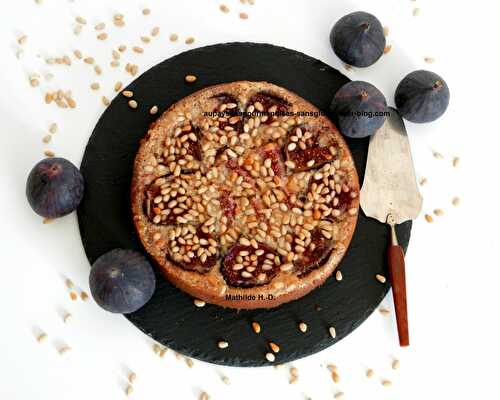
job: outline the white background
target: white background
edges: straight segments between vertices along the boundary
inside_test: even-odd
[[[220,2],[209,0],[85,0],[44,0],[40,6],[32,0],[3,1],[0,13],[0,189],[1,228],[0,233],[0,398],[5,399],[124,399],[127,368],[137,373],[133,399],[195,399],[203,389],[214,399],[330,398],[341,390],[347,399],[488,399],[499,398],[498,379],[499,340],[498,319],[499,296],[498,227],[498,135],[500,8],[497,1],[368,0],[364,1],[257,1],[254,6],[242,5],[236,0],[224,0],[232,12],[223,15],[218,8]],[[418,126],[408,123],[417,174],[430,182],[422,188],[425,214],[439,207],[446,212],[431,225],[420,216],[414,225],[407,261],[407,273],[412,346],[407,349],[398,349],[390,295],[382,303],[392,311],[388,317],[375,312],[359,329],[330,349],[294,363],[300,374],[297,384],[288,385],[288,368],[237,369],[220,367],[196,361],[191,370],[170,351],[162,360],[151,351],[153,342],[122,317],[103,312],[92,300],[72,302],[63,280],[68,277],[87,292],[89,266],[82,249],[75,214],[46,226],[29,208],[24,197],[25,176],[47,147],[79,165],[87,139],[104,107],[99,100],[102,94],[112,98],[114,81],[131,82],[131,77],[122,70],[126,62],[138,63],[142,72],[164,59],[192,47],[231,41],[267,42],[302,51],[343,71],[352,79],[368,80],[380,88],[392,106],[394,89],[401,78],[410,71],[426,67],[444,76],[451,90],[451,103],[446,115],[435,123]],[[345,71],[329,46],[328,35],[334,21],[355,9],[373,12],[390,30],[388,41],[393,50],[369,69]],[[43,102],[45,90],[71,89],[78,104],[76,110],[63,110]],[[88,65],[72,57],[75,47],[96,58],[105,71],[99,78]],[[141,56],[129,50],[156,25],[162,30]],[[110,69],[111,50],[123,42],[129,46],[119,69]],[[27,78],[33,72],[54,74],[54,79],[32,89]],[[43,58],[70,54],[73,66],[46,65]],[[82,15],[90,22],[78,37],[72,34],[75,16]],[[48,147],[41,142],[51,122],[58,122],[59,130]],[[325,367],[330,361],[338,365],[341,382],[335,385]],[[97,41],[93,25],[105,21],[108,41]],[[17,38],[22,32],[28,36],[22,59],[16,59]],[[112,17],[118,11],[125,15],[126,27],[113,27]],[[39,345],[34,338],[40,328],[48,334],[48,341]],[[65,342],[73,349],[62,357],[56,350]],[[390,367],[394,356],[401,360],[401,368],[395,372]],[[172,45],[167,38],[171,32],[179,33],[180,41]],[[69,310],[74,319],[65,325],[60,315]],[[459,208],[450,206],[454,195],[463,199]],[[366,367],[374,368],[375,377],[370,380],[365,377]],[[91,82],[101,82],[98,94],[88,88]],[[192,46],[183,43],[190,34],[197,39]],[[452,168],[452,157],[460,156],[460,167]],[[248,21],[238,19],[240,10],[249,13]],[[433,65],[424,64],[425,55],[436,58]],[[230,386],[221,383],[220,374],[230,377]],[[382,387],[381,379],[391,379],[393,387]],[[145,5],[152,9],[150,17],[140,12]],[[432,151],[439,151],[445,159],[434,159]],[[414,7],[422,9],[418,17],[411,15]]]

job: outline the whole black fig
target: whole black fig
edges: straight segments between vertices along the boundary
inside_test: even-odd
[[[387,104],[384,95],[374,86],[367,82],[361,81],[353,81],[344,85],[337,91],[331,104],[331,109],[337,116],[340,131],[343,135],[354,138],[360,138],[372,135],[377,130],[381,127],[385,120],[387,109]]]
[[[382,56],[386,43],[383,28],[380,22],[374,15],[360,11],[351,13],[341,18],[333,27],[330,34],[330,43],[335,53],[341,60],[350,65],[357,67],[367,67],[373,64]]]
[[[69,161],[63,158],[46,158],[35,165],[29,174],[26,185],[26,194],[29,204],[36,213],[46,218],[57,218],[69,214],[77,208],[82,199],[84,191],[84,181],[82,175],[76,166]]]
[[[450,97],[449,89],[445,81],[438,75],[433,72],[424,70],[417,70],[407,75],[399,84],[396,90],[395,97],[395,104],[402,117],[412,122],[419,123],[431,122],[439,118],[446,110],[448,106]]]
[[[155,275],[151,265],[144,255],[134,250],[114,249],[102,255],[93,263],[89,279],[89,283],[92,296],[99,306],[110,312],[117,313],[130,313],[136,311],[149,301],[153,294],[155,289],[156,281]]]

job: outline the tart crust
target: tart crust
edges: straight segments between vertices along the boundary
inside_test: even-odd
[[[141,143],[135,160],[131,190],[131,201],[133,220],[138,235],[145,249],[155,261],[166,278],[177,287],[192,296],[212,304],[239,309],[272,308],[305,295],[323,283],[335,270],[346,253],[356,226],[359,207],[359,183],[353,159],[347,145],[332,122],[325,115],[305,116],[279,116],[272,119],[274,125],[268,120],[248,129],[248,119],[234,124],[234,128],[241,129],[236,135],[229,128],[217,130],[217,126],[227,126],[228,122],[217,122],[217,117],[204,115],[203,112],[217,110],[228,111],[235,100],[239,111],[246,110],[252,105],[261,106],[262,94],[273,111],[285,103],[287,110],[311,113],[320,113],[317,108],[297,95],[281,87],[265,82],[239,81],[208,87],[182,99],[173,105],[156,120]],[[223,258],[234,245],[255,241],[261,231],[250,229],[246,216],[250,211],[237,208],[234,217],[221,205],[221,185],[226,185],[236,175],[235,191],[247,181],[226,166],[232,163],[242,168],[240,158],[256,159],[264,147],[280,146],[279,157],[291,159],[289,146],[298,127],[300,131],[313,131],[312,135],[327,135],[334,143],[331,160],[321,165],[301,168],[289,168],[293,163],[283,161],[284,171],[272,164],[276,174],[272,179],[278,186],[295,181],[282,190],[289,196],[283,203],[311,190],[311,181],[328,168],[339,176],[338,187],[334,185],[332,172],[330,190],[345,202],[343,210],[333,211],[327,217],[315,221],[305,207],[293,207],[289,204],[288,210],[279,215],[282,221],[299,209],[298,220],[304,224],[304,220],[319,229],[319,225],[330,230],[333,248],[319,265],[302,273],[295,267],[297,258],[291,261],[277,253],[278,263],[272,266],[279,271],[263,283],[246,287],[232,285],[222,273]],[[185,193],[188,197],[194,193],[207,207],[195,217],[188,220],[181,216],[177,222],[163,224],[153,222],[151,208],[158,212],[166,209],[155,209],[155,204],[148,191],[157,182],[162,182],[164,188],[177,179],[182,183],[189,180],[188,176],[194,176],[198,186],[191,188]],[[210,237],[215,240],[216,264],[205,270],[192,267],[194,263],[184,265],[173,257],[180,257],[171,246],[171,239],[190,235],[213,216],[215,231],[210,232]],[[173,155],[166,143],[174,141],[188,124],[192,130],[185,129],[197,141],[189,142],[198,151],[192,151],[189,146],[184,153]],[[239,235],[234,241],[221,243],[221,237],[228,238],[227,229],[241,221]],[[289,237],[283,234],[283,238],[276,237],[276,243],[263,237],[258,243],[277,248]],[[279,207],[260,205],[271,212],[263,217],[264,225]],[[238,143],[219,139],[226,134],[238,137]],[[312,199],[312,207],[328,215],[324,206],[317,205]],[[200,179],[205,180],[208,190],[200,190]],[[280,233],[294,234],[289,224]],[[252,137],[245,142],[239,136],[245,133]],[[177,235],[181,228],[188,225],[190,230]],[[179,165],[180,160],[187,154],[188,161]],[[291,269],[280,269],[283,264],[292,265]],[[291,249],[297,249],[297,244],[293,241]],[[272,127],[279,132],[272,136]],[[210,204],[220,205],[210,210]],[[300,258],[301,254],[294,252],[295,256]],[[317,142],[315,148],[323,143]],[[215,169],[218,175],[214,179]]]

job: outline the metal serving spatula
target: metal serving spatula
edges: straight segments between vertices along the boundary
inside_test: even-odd
[[[388,262],[395,306],[398,331],[400,346],[409,346],[409,339],[406,294],[404,254],[403,249],[399,246],[394,225],[417,218],[422,206],[422,198],[418,190],[411,154],[410,146],[403,121],[398,112],[394,108],[389,108],[390,114],[383,125],[370,139],[367,162],[363,184],[360,195],[360,203],[363,210],[366,215],[389,225],[391,241],[388,250]]]

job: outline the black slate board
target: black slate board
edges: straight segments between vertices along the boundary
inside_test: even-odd
[[[201,88],[214,84],[239,80],[265,80],[289,89],[308,100],[326,113],[330,102],[337,89],[350,80],[338,71],[320,61],[295,51],[266,44],[244,43],[229,43],[194,49],[175,56],[157,65],[136,79],[127,89],[132,90],[139,105],[138,110],[130,110],[125,97],[118,95],[99,120],[91,136],[80,167],[86,182],[86,194],[77,212],[83,245],[90,263],[102,254],[116,247],[143,250],[132,226],[129,203],[129,189],[134,158],[139,142],[154,119],[147,111],[153,105],[158,105],[161,112],[180,99]],[[303,298],[270,310],[237,311],[210,305],[200,308],[194,306],[193,299],[175,288],[157,273],[157,288],[151,301],[140,310],[126,317],[142,331],[166,346],[186,355],[213,363],[237,366],[254,366],[269,365],[264,356],[268,351],[267,342],[271,340],[279,344],[282,349],[276,358],[276,363],[288,362],[317,352],[333,344],[357,328],[373,311],[388,291],[389,283],[381,284],[374,278],[377,273],[387,275],[385,257],[388,236],[387,227],[361,213],[355,234],[349,250],[340,267],[345,279],[338,283],[333,276],[322,286]],[[362,183],[369,140],[348,140]],[[398,227],[399,239],[405,250],[409,241],[411,222]],[[250,322],[256,320],[262,325],[262,331],[258,336],[251,330]],[[196,84],[183,83],[186,73],[198,76]],[[296,326],[303,320],[308,324],[307,334],[301,333]],[[229,348],[222,350],[216,346],[222,338],[230,343]],[[334,340],[329,336],[328,327],[332,325],[336,327],[337,336]]]

